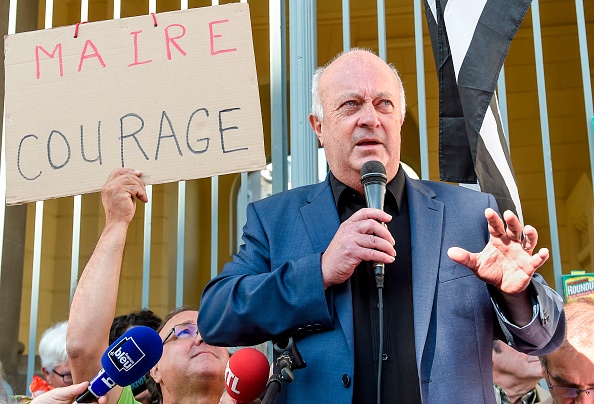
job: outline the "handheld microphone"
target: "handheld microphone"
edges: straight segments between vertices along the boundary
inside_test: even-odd
[[[375,160],[371,160],[364,163],[361,169],[361,182],[363,186],[367,205],[367,207],[383,210],[387,178],[384,165],[380,162]],[[373,265],[376,281],[377,288],[383,287],[384,274],[385,264],[381,262],[374,262]]]
[[[230,357],[225,370],[225,388],[230,397],[237,400],[238,404],[248,403],[258,398],[266,386],[269,372],[269,365],[268,360],[264,354],[258,350],[253,348],[244,348],[239,350]]]
[[[101,359],[102,368],[99,372],[90,382],[86,392],[77,397],[76,402],[81,403],[90,403],[103,396],[116,385],[128,386],[140,379],[158,362],[162,354],[163,348],[162,340],[157,332],[151,328],[144,326],[137,326],[130,329],[116,340],[105,352]]]

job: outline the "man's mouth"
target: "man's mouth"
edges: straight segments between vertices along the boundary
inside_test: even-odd
[[[359,142],[355,145],[360,146],[373,146],[380,145],[380,142],[379,142],[375,140],[364,140]]]

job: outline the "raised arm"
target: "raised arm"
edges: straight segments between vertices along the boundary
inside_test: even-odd
[[[101,192],[106,219],[105,226],[93,253],[82,274],[74,295],[70,311],[67,338],[67,348],[74,382],[77,383],[90,380],[101,368],[100,358],[108,347],[110,327],[115,314],[121,266],[127,231],[136,209],[136,199],[147,202],[144,183],[140,178],[140,172],[129,169],[116,169],[111,174]],[[108,395],[108,403],[117,403],[122,389],[116,386]]]

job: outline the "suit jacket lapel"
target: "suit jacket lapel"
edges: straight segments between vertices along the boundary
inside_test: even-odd
[[[301,208],[301,213],[315,253],[325,251],[340,226],[340,222],[337,211],[331,187],[327,177],[326,181],[313,188],[308,198],[309,203]],[[352,299],[350,285],[350,281],[347,281],[342,284],[332,287],[334,305],[338,317],[351,351],[354,352],[353,318],[352,309]]]
[[[442,243],[441,244],[444,207],[443,203],[434,199],[435,195],[433,191],[420,182],[411,180],[407,176],[406,180],[411,230],[412,256],[414,327],[416,358],[419,371],[421,371],[421,359],[429,330],[435,294]]]

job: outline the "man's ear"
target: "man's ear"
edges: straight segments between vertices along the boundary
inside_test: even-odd
[[[46,379],[50,376],[52,372],[47,370],[45,367],[41,367],[41,370]]]
[[[309,122],[319,141],[321,146],[323,147],[323,141],[322,124],[321,120],[316,116],[315,116],[311,114],[309,116]]]
[[[157,363],[150,371],[150,376],[152,377],[156,384],[159,384],[162,380],[158,366],[159,366],[159,363]]]

